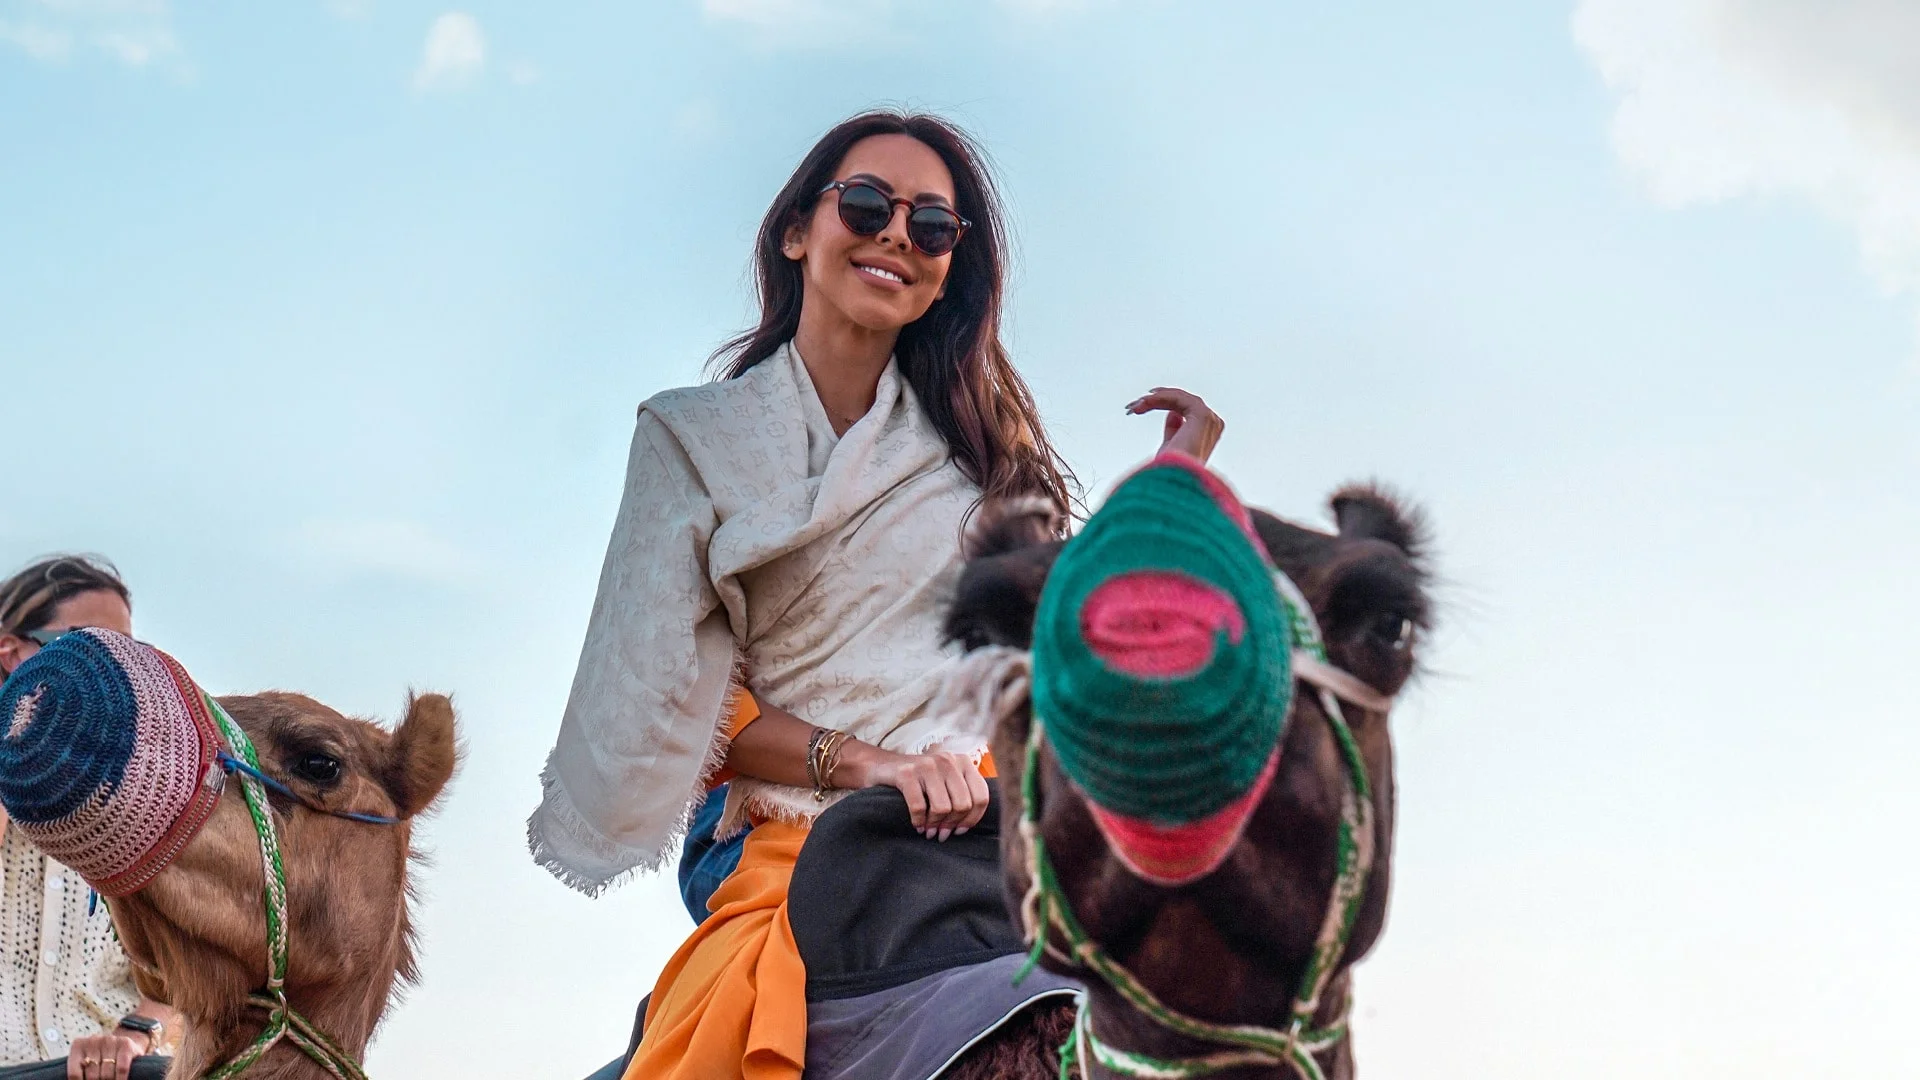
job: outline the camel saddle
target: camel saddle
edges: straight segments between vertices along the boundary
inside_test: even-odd
[[[963,1052],[1031,1004],[1080,994],[1080,983],[1039,969],[1013,984],[1027,949],[1006,910],[999,853],[1000,803],[997,781],[989,781],[991,797],[986,817],[968,833],[935,843],[913,830],[904,797],[894,788],[878,787],[854,792],[817,817],[797,860],[789,886],[788,917],[807,971],[808,1032],[806,1062],[807,1080],[927,1080],[937,1076]]]
[[[868,788],[845,797],[816,818],[792,872],[788,900],[789,922],[807,971],[808,1028],[805,1073],[808,1080],[932,1080],[970,1048],[1028,1007],[1047,1000],[1062,1001],[1083,993],[1079,982],[1037,968],[1015,984],[1027,950],[1006,911],[999,854],[1000,804],[997,782],[989,780],[990,804],[981,822],[967,833],[934,843],[914,831],[903,796],[895,788]],[[647,1006],[641,1001],[627,1058],[640,1041]],[[622,1075],[625,1057],[611,1064],[595,1077]]]

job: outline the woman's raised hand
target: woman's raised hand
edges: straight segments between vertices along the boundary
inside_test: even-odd
[[[1198,396],[1178,388],[1156,387],[1148,394],[1128,404],[1126,411],[1133,416],[1163,410],[1168,412],[1160,451],[1179,450],[1205,463],[1210,456],[1224,431],[1224,421]]]
[[[858,743],[862,752],[854,753],[856,744],[848,742],[849,757],[844,758],[833,779],[836,787],[892,786],[906,798],[914,828],[928,838],[943,841],[953,835],[963,833],[979,823],[988,807],[989,791],[977,765],[966,755],[938,752],[905,756]]]

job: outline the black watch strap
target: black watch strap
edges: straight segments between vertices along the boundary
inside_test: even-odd
[[[148,1036],[150,1040],[157,1042],[163,1027],[163,1023],[156,1019],[136,1014],[128,1014],[120,1019],[117,1028],[138,1032]]]

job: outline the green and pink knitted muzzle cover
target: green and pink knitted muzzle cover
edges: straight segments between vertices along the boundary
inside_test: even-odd
[[[1086,797],[1112,849],[1137,875],[1160,884],[1181,885],[1214,870],[1230,850],[1273,777],[1292,694],[1291,636],[1271,567],[1246,511],[1222,481],[1186,455],[1166,454],[1125,479],[1062,552],[1048,578],[1037,609],[1032,652],[1032,699],[1035,714],[1062,769]]]

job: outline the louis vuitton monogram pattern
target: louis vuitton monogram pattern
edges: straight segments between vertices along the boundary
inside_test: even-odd
[[[528,824],[534,857],[572,886],[593,893],[634,871],[663,863],[725,746],[718,724],[733,680],[742,676],[757,697],[815,723],[903,753],[939,748],[978,755],[984,748],[978,736],[946,731],[926,710],[955,654],[939,641],[941,607],[960,564],[960,532],[979,490],[960,472],[908,386],[889,363],[868,414],[836,438],[799,355],[789,346],[737,379],[657,394],[641,406],[626,481],[571,695],[543,778],[544,800]],[[822,809],[809,791],[742,778],[734,783],[721,834],[738,827],[749,812],[803,821]]]

